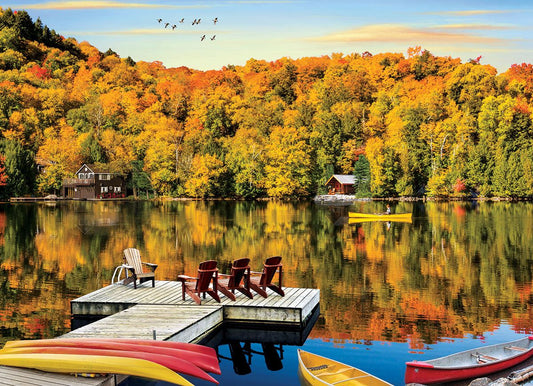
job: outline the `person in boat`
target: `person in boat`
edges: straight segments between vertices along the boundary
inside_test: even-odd
[[[391,213],[391,208],[389,204],[387,204],[386,209],[386,210],[385,214],[390,215]]]

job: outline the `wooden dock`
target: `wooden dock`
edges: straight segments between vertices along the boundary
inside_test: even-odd
[[[257,325],[274,326],[278,329],[301,330],[305,339],[318,315],[320,291],[316,289],[292,288],[284,288],[285,296],[281,296],[268,290],[269,295],[266,299],[256,294],[252,300],[236,291],[236,302],[221,295],[221,304],[208,297],[199,306],[187,296],[182,301],[181,283],[170,281],[156,281],[154,289],[148,281],[134,289],[132,285],[113,284],[71,301],[71,311],[74,319],[96,320],[61,336],[66,338],[79,337],[108,337],[168,340],[197,343],[225,324],[231,328]],[[96,378],[87,378],[0,366],[0,385],[39,385],[108,386],[118,384],[125,376],[112,376]]]
[[[197,308],[208,306],[218,306],[223,308],[223,321],[277,324],[301,326],[319,303],[320,291],[316,289],[294,288],[284,288],[285,296],[281,296],[268,290],[269,295],[266,299],[256,294],[252,300],[236,291],[236,302],[222,295],[220,304],[208,296],[199,307],[189,296],[182,300],[181,283],[172,281],[156,281],[155,288],[151,287],[150,283],[146,282],[134,289],[132,285],[125,286],[120,284],[110,285],[74,300],[71,303],[71,312],[74,318],[79,317],[101,317],[115,314],[136,305],[176,305]]]
[[[82,338],[87,337],[149,339],[168,340],[187,342],[197,341],[208,334],[223,322],[223,307],[207,305],[200,307],[193,307],[176,305],[138,304],[122,311],[74,330],[64,335],[65,338]]]

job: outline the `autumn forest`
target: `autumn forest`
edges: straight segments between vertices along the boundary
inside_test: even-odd
[[[284,58],[271,62],[250,58],[243,66],[230,64],[220,70],[200,71],[184,67],[167,68],[160,62],[136,62],[131,58],[122,58],[111,49],[103,53],[89,43],[63,37],[37,19],[33,21],[25,11],[0,10],[0,196],[59,193],[63,178],[69,178],[84,163],[95,164],[126,177],[130,194],[178,197],[280,198],[307,197],[326,192],[324,184],[332,174],[356,174],[358,196],[533,197],[533,134],[532,117],[533,65],[517,63],[502,74],[479,58],[462,63],[460,59],[435,56],[420,47],[409,48],[406,53],[335,53],[322,57]],[[47,170],[39,174],[37,165]]]

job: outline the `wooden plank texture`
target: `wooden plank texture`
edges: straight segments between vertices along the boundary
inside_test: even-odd
[[[18,386],[22,385],[51,386],[109,386],[117,384],[127,377],[123,375],[98,377],[92,378],[78,377],[66,374],[51,373],[38,370],[20,368],[4,366],[0,366],[0,385]]]
[[[174,340],[178,334],[187,342],[191,341],[203,332],[211,330],[222,323],[222,306],[193,307],[173,305],[137,305],[72,331],[62,336],[66,338],[77,337],[109,337],[143,339],[152,339],[154,330],[158,340]]]
[[[128,285],[116,284],[108,286],[72,301],[71,305],[73,316],[87,315],[100,316],[112,315],[137,304],[166,305],[176,305],[196,307],[214,306],[224,306],[224,316],[226,320],[258,322],[301,324],[318,304],[319,300],[319,290],[315,289],[293,288],[284,288],[286,295],[283,297],[267,289],[268,295],[267,299],[255,294],[252,300],[241,294],[236,292],[236,302],[222,295],[220,304],[208,296],[199,306],[187,295],[183,301],[181,283],[170,281],[157,281],[153,289],[150,283],[146,282],[134,289],[132,284]]]

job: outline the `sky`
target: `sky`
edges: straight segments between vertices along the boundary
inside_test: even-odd
[[[0,0],[0,7],[27,11],[34,21],[38,18],[51,29],[66,37],[73,37],[79,42],[87,41],[104,53],[110,48],[123,58],[130,57],[136,61],[161,61],[166,68],[183,66],[200,70],[217,70],[229,65],[243,66],[250,58],[272,61],[285,57],[296,59],[304,57],[369,52],[373,54],[389,52],[407,54],[407,48],[419,46],[437,56],[448,56],[466,61],[480,57],[480,63],[493,65],[500,73],[505,71],[514,63],[533,63],[533,0],[410,0],[203,0]]]

